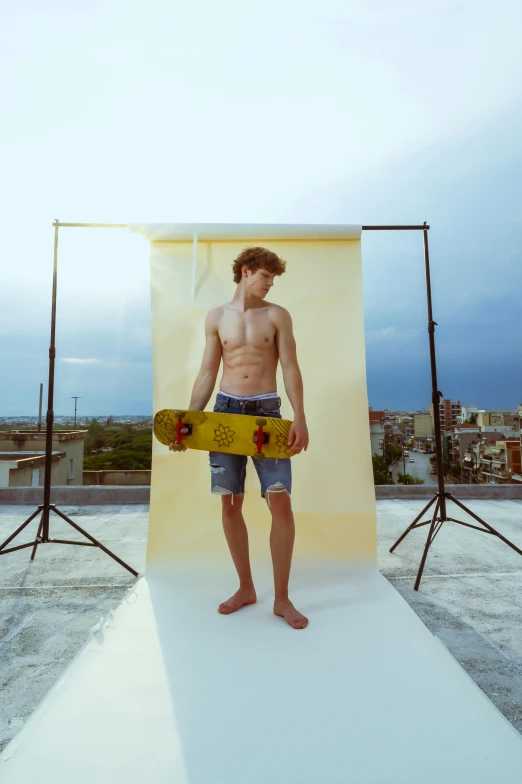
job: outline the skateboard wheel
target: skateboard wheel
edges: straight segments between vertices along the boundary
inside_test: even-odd
[[[175,417],[178,418],[182,418],[186,416],[186,412],[184,411],[174,410],[173,412]]]
[[[175,452],[182,451],[183,451],[184,447],[182,444],[173,444],[172,451],[177,451]]]
[[[252,457],[256,460],[261,460],[265,458],[265,455],[262,453],[256,453],[258,452],[254,453]]]
[[[263,427],[267,425],[267,421],[266,419],[258,418],[260,419],[256,419],[256,425]]]

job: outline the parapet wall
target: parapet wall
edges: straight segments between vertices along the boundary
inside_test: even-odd
[[[73,505],[112,505],[149,504],[150,486],[114,485],[94,486],[57,486],[51,488],[51,503]],[[522,500],[522,485],[481,485],[447,484],[444,489],[459,500],[474,499]],[[408,499],[429,500],[437,491],[436,486],[421,486],[384,485],[375,487],[377,500],[384,499]],[[0,488],[0,504],[38,505],[43,503],[43,487],[35,487],[11,488]]]
[[[522,500],[522,484],[455,484],[445,483],[445,491],[450,493],[459,500],[470,499],[477,499]],[[437,485],[383,485],[375,487],[377,499],[428,499],[434,496],[438,489]]]

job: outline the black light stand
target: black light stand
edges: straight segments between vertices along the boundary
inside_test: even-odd
[[[432,400],[435,431],[438,483],[438,491],[412,523],[390,549],[391,553],[395,549],[411,530],[426,525],[430,525],[429,531],[420,566],[414,586],[414,590],[418,590],[420,583],[429,548],[444,522],[451,521],[496,536],[522,556],[522,551],[493,528],[470,510],[450,493],[445,491],[439,403],[443,393],[438,392],[434,335],[437,322],[433,321],[432,311],[431,290],[428,244],[428,227],[425,222],[423,227],[428,313],[428,332],[429,336],[432,386]],[[450,500],[484,526],[483,528],[447,516],[446,507],[446,500]],[[419,523],[420,519],[424,514],[435,503],[432,519]]]
[[[119,558],[57,508],[55,504],[50,503],[51,487],[52,448],[54,413],[53,409],[54,389],[55,336],[56,314],[58,240],[59,221],[53,223],[55,229],[51,329],[51,340],[49,357],[48,405],[46,423],[45,474],[44,485],[44,500],[33,513],[0,547],[0,555],[28,547],[33,547],[30,560],[34,560],[36,550],[38,545],[48,543],[57,543],[98,547],[137,577],[139,573]],[[51,510],[87,538],[88,542],[53,539],[49,537],[49,516]],[[5,547],[41,512],[42,514],[35,541],[9,548]]]

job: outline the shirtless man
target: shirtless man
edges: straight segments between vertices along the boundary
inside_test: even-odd
[[[296,454],[307,449],[309,439],[304,410],[302,377],[298,364],[290,314],[283,307],[264,301],[277,276],[284,273],[286,265],[275,253],[263,248],[246,248],[233,263],[234,282],[238,284],[231,301],[215,308],[207,314],[205,324],[206,343],[200,370],[194,384],[189,409],[204,410],[212,393],[223,356],[223,372],[214,410],[258,416],[280,417],[280,399],[277,394],[276,379],[277,365],[281,363],[285,388],[294,411],[294,419],[290,430],[288,444]],[[261,482],[261,494],[266,500],[272,516],[270,543],[274,575],[275,597],[273,611],[295,629],[304,629],[309,620],[295,608],[287,595],[295,532],[290,496],[291,488],[291,459],[252,460]],[[250,565],[247,528],[242,514],[247,457],[209,452],[212,492],[222,496],[222,521],[229,549],[239,577],[239,590],[218,608],[219,613],[228,614],[257,601]]]

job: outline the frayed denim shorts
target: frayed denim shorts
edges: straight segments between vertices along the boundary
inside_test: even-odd
[[[234,495],[245,493],[246,466],[248,458],[244,455],[234,455],[217,452],[209,452],[209,458],[211,474],[211,492],[220,495],[227,495],[232,494],[232,503]],[[280,413],[281,399],[276,395],[268,398],[241,400],[219,391],[213,411],[250,416],[258,416],[263,415],[269,417],[282,418]],[[291,495],[291,458],[282,459],[268,458],[257,460],[251,458],[259,479],[261,487],[261,496],[264,497],[268,489],[272,488],[271,492],[285,492]]]

